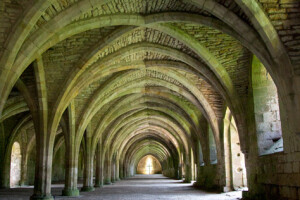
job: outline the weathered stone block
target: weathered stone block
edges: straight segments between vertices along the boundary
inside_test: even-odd
[[[277,122],[272,122],[271,125],[271,130],[274,131],[280,131],[281,129],[281,122],[279,121],[275,121]],[[281,138],[281,133],[280,136]]]
[[[292,168],[292,163],[285,163],[284,166],[284,173],[292,173],[293,169]]]
[[[263,114],[263,118],[264,122],[271,122],[276,121],[277,117],[276,119],[276,113],[274,112],[267,112]]]
[[[293,162],[293,172],[295,173],[299,173],[299,162]]]
[[[258,130],[262,132],[270,132],[271,130],[271,125],[272,124],[268,123],[262,122],[264,123],[259,123],[258,126]]]

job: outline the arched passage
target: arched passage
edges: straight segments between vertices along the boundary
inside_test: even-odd
[[[21,148],[20,144],[18,142],[14,142],[12,146],[11,156],[10,173],[10,187],[15,187],[20,185],[21,175],[21,160],[22,162]]]
[[[140,161],[138,163],[136,171],[137,174],[161,174],[162,172],[162,170],[160,162],[159,163],[158,159],[151,155],[147,155],[140,159]]]
[[[247,176],[245,162],[245,157],[241,150],[240,141],[239,139],[235,121],[231,114],[229,109],[227,108],[224,119],[224,146],[225,166],[226,186],[224,189],[225,191],[238,190],[247,190]]]
[[[279,101],[278,95],[277,88],[272,78],[264,66],[259,60],[256,56],[253,56],[252,65],[252,85],[253,91],[254,109],[256,126],[257,134],[257,140],[259,152],[259,155],[263,155],[270,154],[283,151],[283,144],[281,124]]]
[[[35,178],[34,194],[31,199],[52,199],[51,181],[64,179],[63,195],[76,196],[80,195],[77,181],[83,171],[82,191],[94,191],[94,177],[97,187],[136,175],[138,162],[146,155],[152,155],[160,162],[163,175],[189,183],[195,179],[199,187],[219,190],[235,190],[248,185],[249,193],[244,193],[245,197],[265,199],[298,199],[300,184],[296,181],[287,181],[285,177],[298,177],[299,171],[298,151],[300,153],[299,124],[300,114],[299,37],[299,3],[295,1],[197,0],[79,0],[28,0],[24,1],[6,0],[0,4],[0,187],[8,187],[10,174],[13,142],[17,140],[22,148],[22,169],[27,159],[36,155],[36,159],[30,159],[36,168],[26,167]],[[28,142],[36,146],[35,154],[27,156]],[[34,127],[29,131],[23,124],[28,121]],[[63,134],[58,134],[59,124],[63,124]],[[34,143],[30,138],[34,135]],[[59,146],[64,142],[60,151]]]

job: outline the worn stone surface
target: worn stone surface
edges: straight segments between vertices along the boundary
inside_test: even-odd
[[[184,185],[174,184],[174,188],[160,185],[158,180],[174,183],[168,179],[117,181],[136,174],[139,161],[147,155],[154,156],[160,164],[163,175],[186,182],[196,181],[195,185],[202,188],[223,191],[237,190],[248,186],[249,190],[243,194],[251,199],[299,199],[299,177],[300,125],[299,30],[299,2],[295,0],[261,0],[257,1],[237,0],[133,0],[79,0],[25,1],[5,0],[0,2],[0,187],[10,187],[11,152],[14,142],[20,143],[21,167],[15,173],[21,175],[20,180],[13,184],[28,185],[36,184],[32,199],[53,199],[52,195],[78,196],[91,198],[101,196],[115,198],[114,194],[127,184],[133,184],[128,189],[142,195],[129,193],[128,198],[149,198],[142,194],[146,188],[136,186],[152,182],[161,194],[169,188],[174,198],[187,197]],[[206,194],[189,188],[190,198]],[[90,193],[84,193],[112,183],[103,194],[100,189]],[[51,189],[51,183],[64,182],[64,188],[55,188]],[[78,190],[78,180],[83,183],[82,191]],[[208,199],[224,197],[207,195]],[[25,192],[29,198],[29,190]]]
[[[214,200],[218,199],[222,200],[241,199],[241,193],[239,190],[238,192],[222,193],[220,194],[211,192],[207,192],[200,190],[195,189],[191,184],[185,184],[175,180],[168,179],[160,175],[137,175],[129,179],[120,181],[110,186],[105,186],[102,188],[97,189],[93,192],[89,192],[83,193],[75,199],[109,199],[113,200],[122,199],[157,199],[162,199],[167,200],[184,198],[189,200],[204,199]],[[28,188],[24,188],[20,189],[0,190],[0,197],[8,199],[27,199],[30,194],[32,189]],[[53,185],[53,194],[55,195],[55,199],[71,199],[60,196],[60,190],[62,189],[62,185]],[[14,191],[14,195],[9,195],[10,191]]]

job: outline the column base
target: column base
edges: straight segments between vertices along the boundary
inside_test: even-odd
[[[200,183],[196,181],[196,182],[193,183],[193,186],[196,187],[200,187]]]
[[[83,186],[81,189],[82,192],[90,192],[95,190],[96,189],[92,186]]]
[[[30,198],[30,200],[54,200],[53,196],[49,195],[32,195]]]
[[[63,189],[62,194],[62,196],[67,196],[74,197],[79,196],[79,190],[77,189]]]
[[[191,181],[189,180],[185,180],[182,182],[187,183],[191,183]]]
[[[280,197],[278,196],[267,196],[270,194],[258,193],[252,193],[248,191],[242,191],[242,198],[245,199],[254,199],[258,200],[273,199],[277,199]]]
[[[226,192],[224,193],[232,191],[231,187],[230,186],[226,186],[224,187],[223,188],[223,192]]]
[[[112,185],[112,182],[105,182],[104,185]]]
[[[246,198],[244,199],[249,198],[249,196],[250,196],[248,191],[242,191],[242,198]]]
[[[96,188],[102,188],[103,186],[103,184],[97,184],[93,186]]]

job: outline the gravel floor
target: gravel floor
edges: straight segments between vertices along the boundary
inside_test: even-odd
[[[174,180],[166,178],[161,175],[137,175],[126,180],[122,180],[117,182],[112,185],[107,185],[102,188],[98,188],[93,192],[81,192],[79,197],[73,198],[60,196],[63,188],[63,184],[53,184],[52,189],[52,193],[55,199],[66,200],[74,199],[95,200],[99,200],[103,199],[108,200],[157,200],[193,200],[197,199],[206,200],[234,200],[241,199],[241,191],[220,194],[216,193],[206,192],[195,188],[190,184],[181,183],[181,181]],[[33,191],[33,187],[21,187],[23,188],[3,189],[0,190],[0,200],[18,200],[29,199],[29,198]]]

